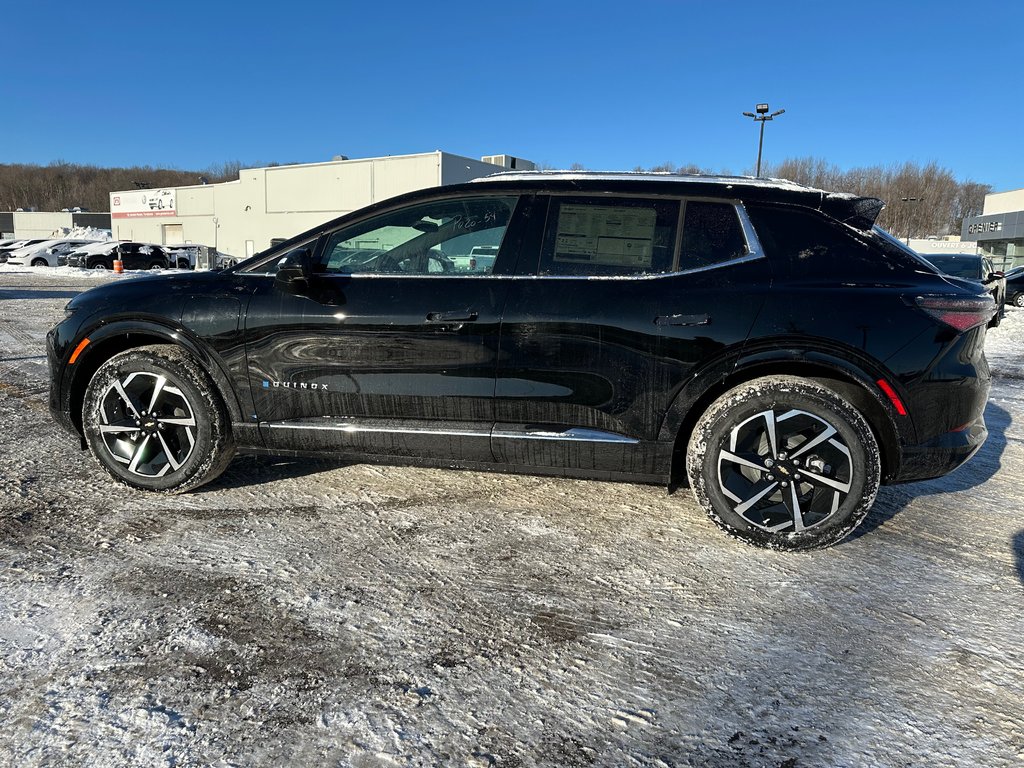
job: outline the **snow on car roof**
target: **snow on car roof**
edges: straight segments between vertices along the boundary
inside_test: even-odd
[[[554,171],[544,170],[542,171],[505,171],[474,179],[473,183],[482,183],[492,181],[531,181],[540,179],[549,180],[582,181],[645,181],[722,184],[727,186],[737,185],[825,194],[829,192],[784,179],[743,176],[732,176],[646,172],[599,172],[562,170]]]

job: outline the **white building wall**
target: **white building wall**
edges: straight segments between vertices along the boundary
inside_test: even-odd
[[[19,239],[29,239],[48,238],[56,231],[62,228],[71,228],[73,224],[73,215],[69,212],[13,212],[14,229]]]
[[[983,208],[983,215],[987,215],[1016,212],[1024,210],[1024,188],[1010,191],[998,193],[993,193],[986,195]]]
[[[273,238],[288,238],[349,212],[403,193],[444,184],[460,183],[501,170],[498,166],[438,151],[421,154],[240,170],[239,180],[219,184],[176,188],[176,215],[112,219],[114,239],[164,243],[168,231],[187,242],[211,246],[239,259],[269,247]],[[181,225],[180,233],[173,225]]]

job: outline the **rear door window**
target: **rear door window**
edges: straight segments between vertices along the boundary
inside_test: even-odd
[[[550,202],[539,267],[539,274],[565,276],[623,276],[661,274],[672,270],[678,230],[679,201],[629,198],[553,197]]]

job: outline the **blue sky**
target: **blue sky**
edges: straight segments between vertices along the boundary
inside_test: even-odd
[[[5,5],[0,162],[48,163],[58,160],[107,166],[135,164],[197,169],[237,159],[246,165],[327,160],[337,154],[359,157],[443,150],[469,156],[506,152],[557,168],[579,163],[590,169],[623,170],[669,162],[738,173],[752,170],[757,154],[757,127],[740,113],[763,101],[787,113],[766,127],[765,161],[814,155],[843,167],[935,160],[960,179],[988,183],[998,190],[1024,187],[1021,136],[1024,132],[1024,62],[1019,54],[1024,4],[973,2],[648,2],[365,2],[222,3],[215,0],[84,4],[38,1]]]

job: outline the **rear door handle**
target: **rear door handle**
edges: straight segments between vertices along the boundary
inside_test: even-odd
[[[710,316],[706,313],[700,314],[658,316],[654,319],[657,326],[693,326],[706,325],[710,324],[711,320]]]
[[[478,312],[467,310],[457,310],[453,311],[439,311],[427,313],[426,318],[427,322],[451,322],[474,321],[478,319]]]

